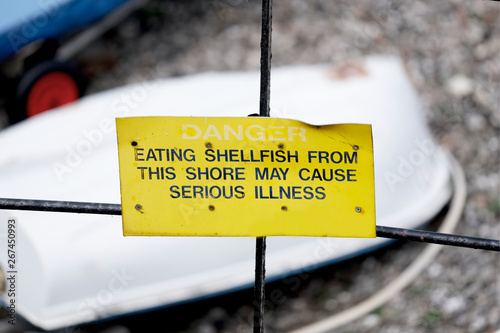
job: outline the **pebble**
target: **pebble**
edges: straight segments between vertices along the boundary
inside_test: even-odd
[[[486,127],[487,123],[485,118],[481,114],[475,113],[474,114],[470,114],[466,119],[466,125],[469,130],[474,132],[483,130]]]
[[[432,263],[427,270],[428,274],[430,278],[436,278],[440,276],[443,272],[444,268],[441,264],[437,263]]]
[[[496,136],[493,137],[492,136],[488,142],[488,146],[489,150],[493,153],[496,153],[499,149],[499,138]]]
[[[375,314],[371,314],[366,316],[365,317],[362,321],[362,325],[368,329],[372,329],[376,327],[381,323],[381,317]]]
[[[478,332],[484,332],[485,329],[487,325],[487,321],[483,316],[479,316],[475,318],[474,318],[472,322],[469,326],[469,332],[473,333]]]
[[[450,298],[445,301],[442,307],[443,311],[448,314],[452,314],[457,313],[465,309],[467,305],[466,301],[463,297],[459,296],[455,296]]]
[[[473,83],[471,79],[464,75],[456,75],[447,80],[446,87],[447,91],[456,97],[461,98],[466,96],[472,94],[474,87]]]

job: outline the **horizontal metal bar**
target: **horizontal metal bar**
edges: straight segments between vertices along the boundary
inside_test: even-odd
[[[381,237],[394,239],[415,241],[420,242],[454,246],[465,247],[470,248],[487,250],[500,252],[500,240],[489,239],[465,236],[450,234],[421,230],[406,229],[382,226],[376,226],[376,233],[377,237]]]
[[[442,233],[420,230],[407,229],[383,226],[378,225],[376,228],[376,236],[378,237],[402,240],[462,247],[486,250],[500,252],[500,240],[489,239]],[[57,212],[80,213],[114,215],[121,215],[121,204],[110,204],[83,202],[51,201],[43,200],[30,200],[20,199],[0,198],[0,209],[24,210],[35,211]]]
[[[0,198],[0,209],[24,210],[33,211],[60,212],[94,214],[117,215],[121,215],[121,204],[89,203],[91,202],[76,202],[60,201],[38,200],[12,199],[8,198]]]

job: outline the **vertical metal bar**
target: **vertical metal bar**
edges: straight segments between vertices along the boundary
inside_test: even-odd
[[[269,105],[270,99],[270,84],[271,62],[271,47],[272,15],[272,0],[262,0],[262,13],[261,48],[261,74],[260,97],[260,117],[270,117],[270,109]]]
[[[264,314],[265,285],[265,261],[266,239],[265,237],[257,237],[256,242],[256,255],[255,276],[254,299],[253,305],[254,309],[254,318],[253,333],[263,333],[264,322],[263,318]]]
[[[262,18],[261,41],[261,67],[260,104],[259,115],[262,117],[270,117],[270,83],[271,61],[271,42],[272,20],[272,0],[262,0]],[[254,325],[253,329],[254,333],[263,333],[264,329],[264,322],[263,318],[264,314],[265,286],[265,261],[266,237],[257,237],[256,242],[256,259],[255,276],[254,299],[253,305],[254,307]]]

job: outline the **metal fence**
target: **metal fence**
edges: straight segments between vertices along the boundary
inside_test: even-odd
[[[376,225],[376,236],[379,237],[400,240],[412,241],[470,248],[500,252],[500,240],[489,239],[421,230],[399,228]],[[56,212],[111,215],[121,215],[121,204],[81,202],[18,199],[0,198],[0,209],[21,210],[47,212]]]
[[[461,247],[491,251],[500,252],[500,240],[473,237],[422,230],[407,229],[376,225],[376,237],[400,240],[411,241]],[[85,214],[122,215],[121,204],[84,202],[56,201],[22,199],[0,198],[0,209],[36,211],[45,212],[59,212]],[[249,116],[270,117],[270,85],[271,63],[272,0],[262,0],[261,65],[260,98],[260,112]],[[256,255],[254,301],[254,332],[263,332],[264,326],[263,320],[264,316],[265,266],[265,259],[266,237],[257,237],[256,242]]]

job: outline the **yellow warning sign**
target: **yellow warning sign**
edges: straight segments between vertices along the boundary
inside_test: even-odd
[[[124,236],[263,236],[281,235],[298,236],[375,237],[375,206],[373,153],[371,125],[345,124],[314,126],[293,120],[270,118],[142,117],[116,119],[118,144]]]

